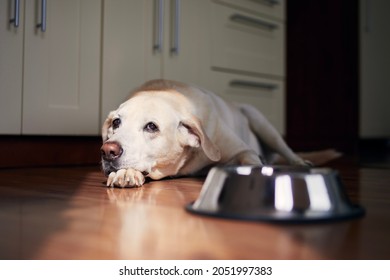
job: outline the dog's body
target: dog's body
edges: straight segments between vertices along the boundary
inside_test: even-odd
[[[102,166],[105,173],[108,177],[107,186],[141,186],[147,177],[158,179],[169,176],[193,175],[207,167],[217,164],[258,165],[263,164],[260,157],[264,157],[264,147],[268,147],[294,165],[306,165],[307,163],[290,149],[276,130],[258,110],[249,105],[229,103],[209,91],[177,82],[164,80],[154,80],[146,83],[132,93],[131,97],[116,110],[110,113],[103,126]]]

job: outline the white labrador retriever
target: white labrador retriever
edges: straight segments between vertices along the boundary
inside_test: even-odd
[[[196,87],[177,82],[165,80],[154,80],[146,83],[134,91],[129,99],[119,106],[117,110],[110,112],[103,126],[102,131],[103,144],[101,148],[103,172],[108,176],[107,186],[114,186],[127,187],[144,185],[145,177],[159,179],[169,176],[193,175],[213,165],[220,164],[255,165],[263,164],[261,159],[268,155],[266,147],[277,153],[291,164],[296,165],[307,165],[307,163],[290,149],[277,131],[258,110],[249,105],[228,103],[212,92]]]

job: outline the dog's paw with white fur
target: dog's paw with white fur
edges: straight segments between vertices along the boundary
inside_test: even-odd
[[[130,168],[126,169],[121,169],[115,172],[111,172],[108,177],[107,182],[107,186],[114,187],[139,187],[143,185],[145,181],[145,177],[144,176],[140,171]]]

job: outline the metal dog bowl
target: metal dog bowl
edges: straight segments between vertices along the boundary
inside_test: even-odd
[[[347,219],[362,216],[365,210],[360,206],[351,204],[345,192],[337,171],[327,168],[307,168],[268,166],[233,166],[231,167],[214,167],[209,172],[198,199],[185,208],[193,213],[220,217],[275,222],[309,222]]]

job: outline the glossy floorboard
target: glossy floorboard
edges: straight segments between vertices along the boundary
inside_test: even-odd
[[[184,206],[197,198],[203,182],[203,178],[186,178],[149,182],[141,188],[133,189],[113,189],[104,187],[105,179],[97,166],[87,167],[11,169],[0,170],[0,259],[390,259],[390,171],[385,169],[375,169],[359,168],[349,161],[340,160],[328,165],[339,170],[351,200],[365,206],[367,212],[364,218],[340,222],[309,225],[278,225],[266,223],[228,220],[193,215],[185,211]]]

